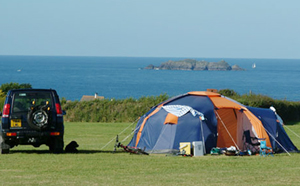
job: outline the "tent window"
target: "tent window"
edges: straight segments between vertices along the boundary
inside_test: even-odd
[[[169,112],[167,116],[166,116],[164,124],[177,124],[178,122],[178,117],[170,113]]]

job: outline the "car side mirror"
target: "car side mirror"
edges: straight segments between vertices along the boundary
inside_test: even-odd
[[[66,115],[66,111],[64,109],[62,112],[63,115]]]

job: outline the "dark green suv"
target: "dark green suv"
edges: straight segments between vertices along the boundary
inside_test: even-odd
[[[0,148],[1,154],[7,154],[12,147],[19,145],[33,145],[34,147],[38,147],[43,144],[46,144],[51,152],[58,153],[62,152],[64,147],[63,135],[64,135],[63,113],[58,96],[56,91],[52,89],[19,89],[17,90],[10,90],[7,94],[3,110],[0,114],[2,118],[0,126]]]

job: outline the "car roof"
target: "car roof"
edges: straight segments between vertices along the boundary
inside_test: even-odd
[[[29,91],[27,92],[33,91],[31,92],[38,91],[56,91],[53,89],[14,89],[10,90],[10,92],[14,92],[25,91]]]

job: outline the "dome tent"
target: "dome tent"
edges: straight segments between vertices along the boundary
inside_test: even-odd
[[[137,124],[133,137],[128,145],[129,146],[145,149],[146,152],[153,153],[167,153],[178,152],[180,142],[204,141],[205,151],[208,152],[214,147],[218,147],[222,148],[234,146],[241,150],[244,150],[244,141],[243,137],[244,131],[249,130],[252,137],[263,138],[267,141],[267,146],[271,147],[271,143],[270,138],[265,129],[260,119],[259,119],[245,106],[235,101],[225,97],[217,93],[200,91],[195,91],[174,97],[157,105],[140,118]],[[191,108],[184,114],[179,116],[164,108],[167,106],[175,106],[181,108]],[[199,114],[192,114],[193,111]]]

